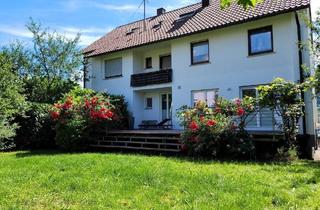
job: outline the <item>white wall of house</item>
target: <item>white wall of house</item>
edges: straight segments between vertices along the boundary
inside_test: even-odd
[[[133,112],[137,125],[143,120],[152,120],[156,119],[160,120],[159,113],[153,110],[144,110],[144,96],[134,88],[130,87],[130,78],[131,74],[149,71],[159,70],[159,56],[171,52],[172,58],[173,80],[172,84],[165,84],[172,88],[173,108],[173,124],[175,129],[180,128],[179,123],[175,117],[177,109],[184,105],[192,106],[192,99],[191,92],[195,90],[212,89],[219,89],[219,95],[223,96],[230,99],[240,97],[240,87],[264,84],[270,83],[275,77],[281,77],[293,81],[299,81],[299,58],[297,42],[297,27],[295,17],[295,13],[292,12],[230,27],[167,41],[166,44],[160,43],[98,57],[91,58],[92,66],[93,78],[88,86],[96,90],[106,91],[116,94],[124,94],[129,104],[129,109]],[[273,38],[274,52],[258,55],[248,56],[248,30],[262,27],[272,25],[273,31]],[[195,42],[202,41],[209,40],[209,50],[210,62],[205,64],[191,65],[191,58],[190,43]],[[122,55],[123,61],[123,77],[105,80],[103,76],[104,68],[104,60],[114,58]],[[314,102],[310,99],[308,119],[308,131],[313,134],[313,108]],[[146,57],[152,57],[153,63],[153,68],[148,70],[144,70]],[[303,38],[307,39],[309,33],[304,25],[302,24]],[[148,93],[155,98],[154,104],[161,104],[157,102],[156,95],[160,93],[156,90]],[[304,53],[304,61],[308,64],[309,55]],[[150,87],[143,87],[145,91]]]
[[[174,107],[179,107],[185,104],[191,105],[191,91],[205,89],[219,89],[219,95],[231,99],[240,97],[240,87],[254,85],[267,84],[277,77],[282,77],[296,82],[299,78],[297,46],[297,38],[296,25],[293,13],[289,13],[256,21],[227,28],[184,38],[172,43],[173,77],[173,91]],[[248,56],[248,30],[265,26],[272,25],[273,31],[274,52],[258,55]],[[210,63],[191,66],[190,58],[190,43],[202,40],[209,40],[209,49]]]

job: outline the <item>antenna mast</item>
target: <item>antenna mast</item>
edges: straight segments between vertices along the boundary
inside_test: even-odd
[[[148,0],[143,0],[144,6],[144,19],[143,23],[144,31],[146,31],[146,1]]]

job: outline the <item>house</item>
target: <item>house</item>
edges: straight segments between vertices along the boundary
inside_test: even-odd
[[[162,8],[158,9],[155,16],[118,27],[89,46],[83,51],[89,63],[87,72],[89,79],[84,86],[100,91],[107,91],[114,94],[121,94],[125,96],[135,120],[135,129],[143,121],[171,119],[174,129],[180,129],[179,122],[176,116],[177,110],[184,105],[192,106],[197,100],[206,100],[210,106],[214,105],[215,98],[219,95],[230,99],[242,97],[247,95],[257,97],[257,85],[270,83],[275,77],[280,77],[297,82],[302,81],[305,74],[300,64],[310,66],[311,62],[308,51],[300,51],[298,45],[299,41],[306,41],[311,38],[311,34],[305,23],[304,18],[310,18],[310,0],[266,0],[255,7],[246,10],[241,6],[234,4],[224,10],[220,6],[220,0],[202,0],[201,2],[168,12]],[[314,136],[315,132],[316,112],[316,103],[309,92],[304,97],[306,103],[304,119],[300,123],[300,132]],[[276,119],[270,111],[266,110],[258,114],[252,122],[248,125],[248,129],[260,131],[270,131],[275,129],[274,123]]]

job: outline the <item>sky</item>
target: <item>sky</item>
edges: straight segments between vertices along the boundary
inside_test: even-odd
[[[84,47],[90,44],[115,27],[143,18],[143,7],[141,6],[142,0],[54,0],[0,0],[1,5],[0,16],[0,47],[18,39],[26,42],[30,42],[31,34],[26,30],[25,26],[28,22],[30,17],[39,22],[44,26],[56,31],[64,34],[68,37],[73,38],[79,31],[81,34],[81,40],[80,45]],[[156,14],[156,9],[162,7],[167,10],[171,10],[177,8],[200,1],[201,0],[147,0],[147,16],[152,16]],[[320,0],[311,0],[311,6],[313,14],[315,14],[316,9],[320,9]]]

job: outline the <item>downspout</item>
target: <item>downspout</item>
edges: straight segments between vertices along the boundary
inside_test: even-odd
[[[298,48],[299,58],[299,67],[300,83],[303,83],[305,78],[304,77],[304,70],[302,66],[303,65],[302,56],[302,51],[300,48],[300,44],[302,40],[301,35],[301,26],[297,12],[295,12],[295,16],[297,29],[297,34],[299,46]],[[303,123],[302,127],[302,131],[303,135],[306,135],[306,121],[305,110],[305,106],[303,106],[302,109],[302,111],[304,114],[302,118]],[[303,102],[305,105],[305,94],[302,90],[301,97]]]

